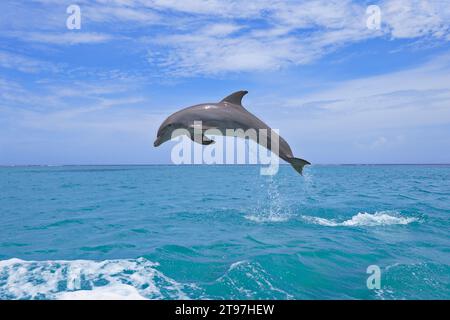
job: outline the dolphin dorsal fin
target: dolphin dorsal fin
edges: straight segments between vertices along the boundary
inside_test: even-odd
[[[224,98],[221,102],[227,102],[232,104],[237,105],[242,107],[242,100],[244,96],[249,92],[247,91],[237,91]]]

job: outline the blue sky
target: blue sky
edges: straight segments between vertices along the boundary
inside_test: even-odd
[[[218,101],[233,91],[244,89],[250,92],[243,101],[246,107],[274,128],[290,143],[295,155],[316,163],[450,163],[450,5],[445,1],[292,1],[174,0],[58,1],[54,0],[24,1],[5,0],[0,6],[0,165],[47,164],[123,164],[170,163],[171,142],[156,149],[152,145],[159,124],[170,114],[180,108],[198,103]],[[66,7],[76,3],[81,9],[81,30],[68,30]],[[372,3],[381,8],[381,30],[368,30],[366,9]]]

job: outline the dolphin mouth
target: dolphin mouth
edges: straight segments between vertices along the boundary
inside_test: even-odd
[[[161,138],[160,137],[156,137],[158,138],[154,141],[154,147],[157,147],[162,144]]]

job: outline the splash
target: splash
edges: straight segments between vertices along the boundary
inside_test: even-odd
[[[351,219],[340,222],[333,219],[327,219],[319,217],[309,216],[301,216],[306,221],[315,224],[331,227],[345,226],[349,227],[366,226],[374,226],[397,225],[405,225],[413,222],[417,222],[419,220],[417,218],[400,216],[398,213],[390,211],[380,211],[373,214],[361,212],[353,216]]]
[[[263,200],[264,202],[258,204],[257,208],[255,208],[253,213],[244,216],[244,218],[253,222],[261,223],[282,222],[288,221],[290,219],[291,215],[288,209],[283,206],[283,199],[279,190],[279,184],[275,181],[273,175],[268,178],[268,183],[263,184],[260,186],[266,190],[266,195]]]

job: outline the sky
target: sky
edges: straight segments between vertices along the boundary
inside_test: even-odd
[[[234,91],[249,90],[243,101],[244,106],[275,129],[288,141],[295,155],[316,164],[347,163],[450,163],[450,4],[443,0],[418,1],[410,0],[361,1],[199,0],[45,0],[25,1],[1,0],[0,5],[0,165],[121,164],[149,164],[170,163],[170,152],[175,143],[169,142],[158,148],[152,147],[158,127],[167,116],[181,108],[204,102],[216,102]],[[69,29],[67,8],[74,4],[80,7],[80,29]],[[377,5],[381,15],[379,28],[367,27],[373,11],[367,11],[368,5]]]

